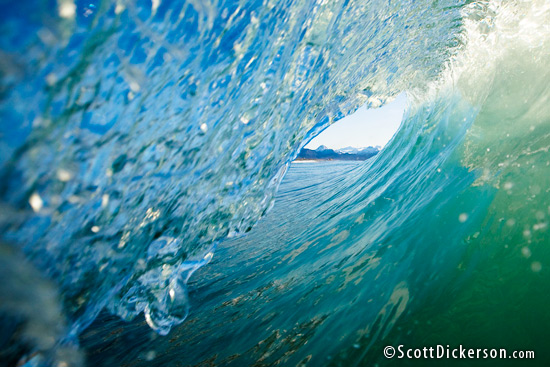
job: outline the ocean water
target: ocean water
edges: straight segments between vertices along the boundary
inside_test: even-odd
[[[0,72],[0,225],[2,242],[25,255],[30,266],[55,285],[63,327],[48,342],[35,335],[24,340],[29,351],[38,351],[45,363],[80,363],[54,351],[82,345],[82,354],[95,364],[368,365],[392,363],[380,351],[387,345],[462,344],[476,348],[493,347],[537,351],[533,365],[548,365],[550,236],[547,229],[550,212],[550,4],[546,1],[188,1],[29,1],[1,5]],[[330,124],[365,104],[374,109],[403,92],[410,101],[398,133],[378,156],[364,163],[289,164],[302,146]],[[3,308],[3,312],[28,321],[32,313]],[[40,292],[15,286],[6,292]]]

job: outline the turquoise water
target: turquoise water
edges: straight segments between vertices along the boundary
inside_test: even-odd
[[[550,115],[550,6],[547,1],[427,2],[269,2],[241,2],[22,2],[16,7],[2,5],[0,96],[2,240],[25,254],[30,263],[55,284],[63,310],[56,344],[35,338],[27,343],[52,361],[68,362],[51,350],[81,344],[84,356],[95,364],[193,364],[368,365],[392,363],[380,353],[385,345],[460,344],[537,351],[533,365],[548,365],[548,250]],[[377,157],[361,164],[290,165],[300,148],[324,128],[364,104],[372,109],[390,100],[403,91],[409,102],[400,130]]]
[[[82,347],[91,352],[89,359],[92,364],[177,365],[304,365],[393,365],[381,352],[385,345],[416,347],[442,345],[519,350],[536,350],[536,360],[502,361],[443,360],[444,364],[480,365],[546,365],[547,315],[543,294],[536,292],[536,298],[521,301],[517,292],[527,292],[529,286],[547,286],[540,272],[533,274],[528,260],[516,254],[517,279],[492,279],[496,258],[491,252],[504,249],[502,244],[474,253],[479,226],[484,226],[484,217],[497,191],[470,187],[476,176],[463,173],[464,181],[448,180],[436,174],[417,188],[412,188],[413,175],[397,175],[392,185],[383,186],[377,178],[364,175],[384,160],[364,163],[353,162],[293,163],[279,190],[273,210],[245,237],[221,243],[211,264],[197,271],[190,283],[192,309],[188,319],[165,338],[155,336],[144,323],[126,324],[104,315],[82,336]],[[425,186],[429,181],[440,190],[437,201],[427,200],[407,206],[397,199],[405,187],[434,195],[434,189]],[[399,360],[398,364],[440,365],[442,360]],[[521,314],[522,302],[529,302],[529,317]],[[447,190],[457,193],[454,198],[444,199]],[[448,173],[453,162],[450,157],[444,171]],[[468,219],[461,223],[460,213],[468,213]],[[397,174],[400,167],[388,167]],[[426,218],[425,210],[434,214]],[[536,326],[528,321],[538,319]]]

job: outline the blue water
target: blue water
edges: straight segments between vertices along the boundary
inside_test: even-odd
[[[184,364],[197,363],[238,354],[233,363],[339,365],[385,363],[379,348],[394,341],[487,344],[537,350],[545,364],[544,340],[548,340],[548,254],[550,98],[550,5],[545,1],[462,2],[314,1],[178,2],[30,1],[1,5],[0,74],[1,241],[26,255],[29,265],[54,284],[63,310],[55,343],[31,339],[28,348],[50,361],[69,361],[55,351],[85,343],[84,356],[101,363],[177,360]],[[324,128],[363,105],[373,109],[388,102],[404,91],[409,102],[399,132],[377,157],[362,164],[290,165],[300,148]],[[110,354],[92,347],[100,342],[82,334],[104,331],[98,324],[110,314],[129,322],[123,332],[140,340],[159,334],[151,355],[127,342]],[[193,350],[162,352],[166,340]],[[219,313],[209,315],[209,304],[228,302]],[[213,273],[224,284],[207,285]],[[27,311],[17,317],[33,319]]]

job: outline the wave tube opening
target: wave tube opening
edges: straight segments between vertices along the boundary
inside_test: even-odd
[[[322,146],[332,149],[343,150],[345,152],[347,148],[357,148],[374,147],[380,150],[388,143],[398,130],[403,118],[407,102],[406,97],[406,93],[402,93],[393,100],[389,101],[381,107],[374,109],[368,109],[364,106],[358,109],[353,113],[333,123],[320,132],[305,145],[305,148],[313,150],[317,149]]]

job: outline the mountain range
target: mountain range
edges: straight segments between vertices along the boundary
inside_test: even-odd
[[[323,145],[314,150],[303,148],[295,159],[297,160],[366,160],[377,154],[381,148],[380,146],[372,147],[372,146],[360,148],[350,147],[339,149],[331,149]]]

